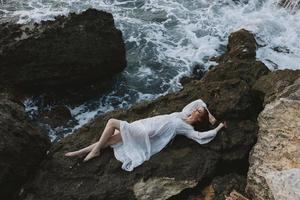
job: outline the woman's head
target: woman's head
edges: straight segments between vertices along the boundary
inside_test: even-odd
[[[209,129],[209,115],[207,109],[203,107],[198,107],[191,113],[190,118],[193,120],[192,125],[196,131],[205,131]]]

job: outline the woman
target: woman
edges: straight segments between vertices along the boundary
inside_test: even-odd
[[[160,115],[135,121],[130,123],[121,120],[113,119],[109,119],[103,132],[98,142],[77,151],[65,153],[65,156],[70,157],[87,155],[86,156],[83,161],[87,161],[95,157],[100,155],[100,150],[109,146],[113,148],[116,159],[122,162],[122,170],[131,171],[136,167],[142,164],[144,161],[149,160],[152,155],[162,150],[168,143],[172,139],[178,134],[184,135],[189,138],[194,140],[200,144],[204,144],[210,142],[216,135],[218,131],[224,127],[226,128],[226,123],[221,123],[214,129],[208,131],[209,123],[214,124],[216,120],[210,113],[205,103],[200,99],[198,99],[185,106],[181,112],[175,112],[170,114]]]

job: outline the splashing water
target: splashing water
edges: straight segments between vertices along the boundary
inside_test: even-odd
[[[300,0],[283,0],[278,3],[280,4],[284,7],[291,10],[292,12],[295,11],[300,8]]]
[[[143,100],[150,100],[182,88],[179,82],[180,77],[191,74],[191,67],[197,63],[207,68],[215,63],[208,61],[210,57],[222,54],[226,48],[227,38],[231,32],[244,28],[253,32],[260,47],[257,51],[257,58],[261,60],[271,69],[300,69],[300,25],[299,21],[300,13],[295,8],[298,0],[285,6],[294,10],[281,8],[277,0],[221,0],[214,1],[208,0],[88,0],[84,1],[78,0],[1,0],[0,9],[0,21],[14,20],[19,23],[25,23],[31,21],[51,20],[57,15],[66,15],[70,12],[80,12],[90,7],[111,12],[114,16],[116,27],[122,30],[126,46],[128,66],[120,77],[113,90],[96,100],[92,100],[78,107],[70,108],[71,112],[79,123],[74,127],[69,127],[69,131],[72,131],[96,116],[119,107],[127,108],[136,102]]]

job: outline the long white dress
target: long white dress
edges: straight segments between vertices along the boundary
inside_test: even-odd
[[[152,155],[160,151],[178,134],[184,135],[189,138],[194,140],[200,144],[204,144],[209,142],[216,136],[217,132],[215,129],[203,132],[199,132],[194,130],[193,126],[187,123],[183,120],[196,108],[200,106],[207,108],[206,104],[200,99],[198,99],[185,106],[181,112],[175,112],[170,114],[160,115],[135,121],[130,123],[121,120],[120,127],[120,133],[122,138],[122,142],[111,145],[113,149],[116,159],[122,162],[122,170],[131,171],[136,167],[142,164],[144,161],[149,160]]]

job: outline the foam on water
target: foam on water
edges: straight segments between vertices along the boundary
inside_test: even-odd
[[[215,1],[207,0],[88,0],[84,1],[78,0],[3,0],[0,9],[0,21],[12,19],[22,23],[52,19],[59,14],[67,15],[70,11],[77,13],[91,7],[112,12],[117,27],[122,30],[126,46],[128,66],[118,80],[113,90],[97,99],[75,108],[70,108],[78,123],[75,127],[69,127],[69,131],[73,131],[98,115],[118,107],[128,108],[132,103],[144,100],[150,100],[173,91],[177,91],[182,87],[179,82],[180,78],[191,73],[191,68],[195,63],[200,64],[207,68],[215,63],[208,61],[210,57],[220,55],[226,48],[228,34],[241,28],[247,29],[254,32],[259,46],[256,57],[261,60],[271,69],[300,69],[300,25],[299,20],[300,12],[291,7],[296,3],[288,4],[288,9],[280,7],[276,0],[239,0],[219,0]]]

